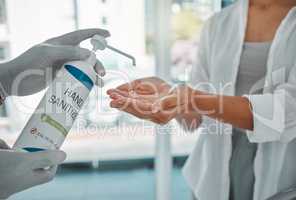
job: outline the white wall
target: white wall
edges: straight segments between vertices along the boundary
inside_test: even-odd
[[[79,20],[80,28],[88,28],[92,27],[105,28],[109,30],[111,34],[110,44],[124,50],[138,58],[142,58],[145,53],[145,33],[144,4],[144,0],[107,0],[104,4],[98,0],[79,0]],[[104,27],[101,23],[101,19],[105,15],[108,19],[108,25]]]
[[[41,42],[44,40],[57,35],[74,30],[73,7],[72,0],[7,0],[7,7],[9,30],[9,35],[11,46],[11,55],[14,57],[19,54],[23,52],[27,49],[33,45]]]
[[[10,51],[11,59],[22,53],[32,46],[52,37],[71,31],[75,29],[73,0],[7,0],[8,25],[9,27],[8,39],[10,44]],[[102,27],[101,20],[103,15],[108,17],[108,26],[102,28],[107,28],[111,32],[112,36],[110,40],[111,44],[139,58],[145,57],[144,8],[144,0],[107,0],[107,5],[102,5],[101,1],[97,0],[78,0],[79,22],[79,28],[98,28]],[[14,103],[10,102],[7,107],[13,127],[21,128],[34,110],[43,93],[29,97],[21,98],[16,98],[17,102],[22,104],[28,114],[25,114],[17,109]]]
[[[8,0],[7,3],[8,25],[9,29],[8,36],[10,47],[10,57],[14,58],[25,51],[32,46],[52,37],[74,30],[73,9],[72,0],[20,0]],[[12,127],[16,130],[22,128],[24,124],[30,116],[30,112],[33,112],[43,94],[41,93],[29,97],[19,98],[13,98],[13,100],[8,101],[6,106]],[[20,104],[16,106],[16,102]],[[25,111],[28,112],[26,115]]]

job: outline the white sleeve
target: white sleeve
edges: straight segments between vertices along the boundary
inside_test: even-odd
[[[194,89],[198,89],[203,91],[207,91],[207,86],[209,83],[209,62],[210,42],[210,25],[211,19],[204,24],[203,29],[201,34],[197,52],[197,58],[192,69],[190,79],[190,84]]]
[[[271,142],[276,141],[289,142],[295,138],[296,138],[296,65],[290,72],[287,81],[278,85],[273,93],[269,93],[261,95],[252,95],[246,96],[249,100],[252,106],[254,130],[252,131],[246,131],[250,142],[257,143]],[[277,76],[276,73],[272,75],[273,80]]]

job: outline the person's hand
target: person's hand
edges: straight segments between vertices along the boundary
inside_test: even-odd
[[[154,122],[158,124],[164,124],[166,123],[175,117],[174,113],[152,113],[152,105],[163,97],[169,94],[171,87],[168,83],[156,77],[150,77],[136,80],[130,83],[123,84],[115,89],[108,90],[107,92],[112,100],[110,104],[111,108],[115,108],[133,115],[141,119],[145,119]]]
[[[187,113],[191,114],[192,110],[190,102],[191,100],[191,95],[193,91],[190,87],[186,86],[180,86],[174,89],[169,89],[170,88],[167,84],[165,87],[166,89],[162,92],[152,92],[152,85],[154,88],[158,88],[163,86],[165,82],[161,82],[161,86],[158,85],[160,83],[159,79],[154,79],[148,78],[148,84],[144,84],[146,79],[141,79],[131,83],[129,89],[125,89],[123,93],[122,87],[126,88],[127,85],[120,86],[119,89],[109,90],[108,93],[112,99],[111,103],[111,107],[124,111],[133,115],[139,118],[148,120],[158,124],[165,124],[179,116]],[[144,87],[142,85],[150,85],[150,87]],[[151,84],[156,81],[158,84]],[[158,91],[160,90],[154,89],[154,91]],[[137,88],[131,90],[130,88]],[[140,90],[142,92],[137,92]]]
[[[53,38],[33,47],[12,61],[0,65],[0,82],[2,85],[2,92],[7,96],[13,95],[20,96],[30,95],[40,91],[46,87],[55,76],[65,62],[76,60],[86,60],[90,55],[90,51],[79,47],[79,44],[83,41],[97,34],[106,37],[110,36],[108,31],[100,29],[85,29],[66,34],[59,37]],[[98,61],[95,67],[96,72],[102,77],[105,73],[102,64]],[[98,83],[101,83],[99,79]]]
[[[118,88],[108,90],[107,92],[110,96],[111,97],[114,95],[128,96],[131,93],[135,93],[139,95],[145,95],[150,97],[152,96],[156,98],[158,98],[164,96],[168,94],[171,88],[171,87],[168,83],[161,79],[157,77],[149,77],[145,78],[139,79],[133,81],[129,83],[126,83],[117,87]]]
[[[196,96],[195,95],[200,92],[194,90],[188,86],[183,84],[178,86],[174,88],[165,96],[154,102],[152,106],[152,111],[155,116],[162,113],[166,113],[170,114],[170,118],[174,118],[177,120],[184,130],[189,131],[193,131],[201,126],[202,120],[202,114],[195,105],[195,100]]]
[[[175,115],[183,115],[187,113],[191,113],[198,110],[195,107],[195,95],[194,97],[195,92],[192,88],[186,85],[181,85],[174,88],[165,96],[159,99],[154,102],[151,109],[154,114],[161,113],[175,113]]]
[[[30,152],[17,152],[13,150],[9,149],[0,149],[0,199],[5,199],[14,194],[35,186],[46,183],[50,181],[54,178],[57,169],[57,165],[62,163],[65,159],[66,155],[64,152],[56,150],[49,150],[38,152],[28,153]]]
[[[190,87],[183,85],[173,88],[164,81],[156,77],[150,77],[148,78],[139,79],[129,83],[124,84],[114,89],[109,90],[107,92],[112,100],[110,106],[133,115],[141,119],[145,119],[160,124],[165,124],[175,118],[185,130],[192,131],[199,127],[201,123],[201,115],[197,112],[195,112],[190,103],[193,100],[190,94],[194,91]]]

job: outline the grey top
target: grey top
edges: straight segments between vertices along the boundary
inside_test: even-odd
[[[253,169],[254,159],[256,155],[257,145],[249,142],[246,135],[245,131],[241,129],[234,128],[232,139],[232,156],[230,162],[230,180],[231,184],[230,189],[230,200],[249,200],[253,199],[253,188],[255,179]],[[236,89],[236,95],[241,96],[247,94],[258,94],[262,93],[262,90],[264,81],[261,82],[255,87],[260,90],[254,90],[252,89],[255,83],[256,83],[260,80],[264,80],[267,68],[267,63],[269,51],[271,43],[245,43],[243,49],[240,62],[239,71],[237,76]]]
[[[247,94],[262,93],[262,90],[257,91],[257,90],[253,91],[252,88],[257,81],[264,79],[265,75],[266,75],[267,67],[266,68],[268,56],[271,43],[245,43],[243,49],[240,62],[239,71],[237,76],[236,89],[236,95],[239,96]],[[260,86],[263,87],[263,85]]]

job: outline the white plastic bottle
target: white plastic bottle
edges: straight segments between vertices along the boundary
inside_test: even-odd
[[[32,152],[37,151],[41,151],[45,149],[59,149],[64,141],[85,101],[88,97],[90,92],[96,81],[96,72],[93,70],[96,63],[96,56],[94,52],[98,50],[104,50],[107,48],[124,56],[132,60],[134,66],[136,63],[136,59],[132,56],[113,47],[109,46],[105,38],[99,35],[95,35],[91,40],[91,44],[93,45],[93,51],[88,59],[84,61],[75,61],[64,64],[64,65],[59,74],[49,87],[40,103],[23,130],[13,147],[16,150]]]
[[[36,110],[22,131],[13,148],[17,150],[30,152],[39,151],[46,149],[59,149],[64,141],[66,136],[70,130],[81,108],[88,97],[90,92],[96,81],[96,72],[93,70],[96,62],[96,55],[92,52],[90,57],[85,61],[75,61],[64,64],[64,65],[59,74],[51,84]]]

